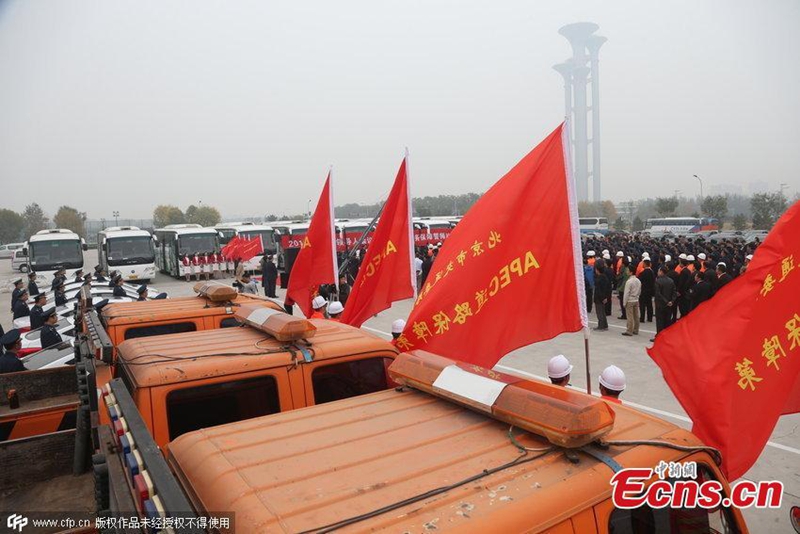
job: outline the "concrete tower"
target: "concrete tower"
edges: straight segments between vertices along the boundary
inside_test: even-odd
[[[601,200],[600,158],[599,93],[598,51],[607,38],[593,35],[600,27],[593,23],[583,22],[565,25],[559,31],[571,44],[573,52],[572,58],[553,67],[564,78],[565,88],[565,115],[570,119],[573,136],[573,173],[576,183],[576,190],[579,202],[589,200],[589,176],[593,179],[593,200],[597,201]],[[592,132],[592,156],[590,162],[588,125],[590,109]],[[590,94],[587,87],[590,81],[592,85]],[[591,107],[588,99],[591,93]]]

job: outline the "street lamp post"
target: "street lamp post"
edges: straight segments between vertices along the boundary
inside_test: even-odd
[[[700,183],[700,196],[702,202],[704,196],[703,193],[703,183],[702,178],[695,174],[693,175],[696,179],[697,178]]]
[[[310,206],[311,202],[311,199],[308,199],[307,204],[307,210],[309,219],[310,219],[312,215]]]
[[[119,215],[119,211],[113,211],[112,214],[114,216],[115,220],[115,226],[117,226],[119,225],[118,221]]]

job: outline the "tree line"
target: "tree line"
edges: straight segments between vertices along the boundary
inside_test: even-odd
[[[26,206],[21,214],[9,209],[0,209],[0,243],[6,243],[20,241],[34,234],[51,226],[49,217],[39,205],[35,202]],[[69,229],[82,237],[86,235],[85,223],[87,219],[87,214],[69,206],[63,205],[57,211],[53,217],[52,222],[55,227]]]

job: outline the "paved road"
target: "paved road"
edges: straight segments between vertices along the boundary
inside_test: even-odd
[[[590,340],[592,383],[596,391],[598,376],[604,367],[611,364],[621,367],[626,373],[628,386],[622,397],[626,403],[683,427],[691,428],[691,422],[663,379],[659,370],[645,352],[649,339],[655,331],[654,323],[643,323],[640,336],[632,338],[621,336],[625,322],[615,319],[618,314],[615,308],[608,332],[592,333]],[[785,486],[783,505],[780,510],[745,510],[745,517],[752,533],[786,533],[792,530],[788,520],[789,508],[800,503],[800,415],[783,416],[773,432],[771,440],[758,461],[744,477],[750,480],[781,480]],[[522,348],[506,356],[499,362],[497,369],[507,372],[514,371],[537,376],[545,375],[547,361],[551,356],[561,353],[567,356],[575,366],[572,376],[572,385],[585,389],[583,334],[564,334],[551,340]],[[392,308],[365,323],[364,329],[388,338],[392,321],[398,318],[406,318],[411,310],[412,301],[397,302]],[[160,274],[151,285],[174,296],[193,295],[192,285]],[[13,278],[9,260],[0,260],[0,288]],[[7,327],[12,321],[7,305],[0,305],[0,323]],[[94,266],[96,257],[94,251],[85,253],[87,266]],[[0,303],[10,301],[10,294],[0,294]],[[278,289],[281,302],[285,291]]]

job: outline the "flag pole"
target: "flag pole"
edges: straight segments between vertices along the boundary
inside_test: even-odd
[[[586,386],[587,394],[592,395],[591,384],[590,357],[589,338],[589,332],[588,328],[584,328],[584,340],[585,358],[586,380]]]

